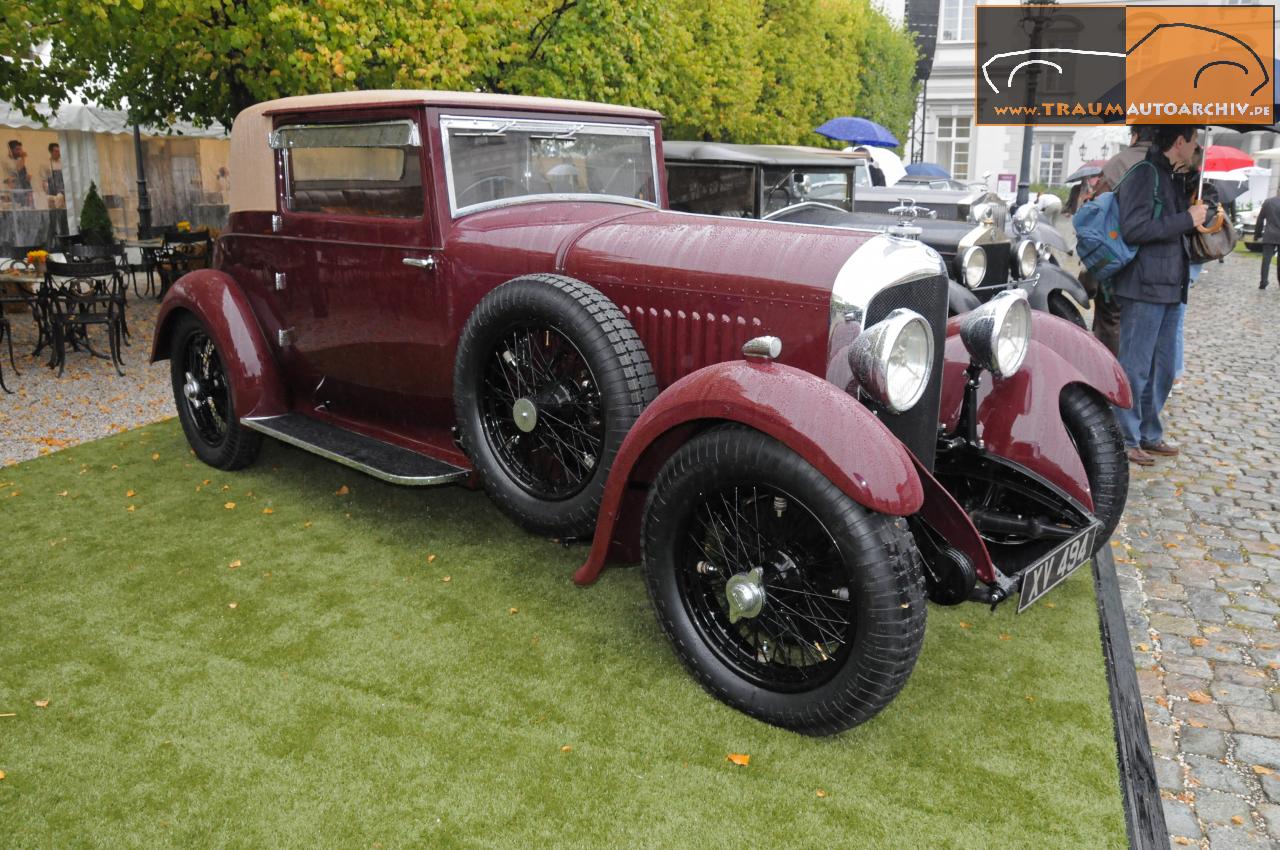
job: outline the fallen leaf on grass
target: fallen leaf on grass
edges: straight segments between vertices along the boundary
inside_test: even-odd
[[[125,498],[130,498],[134,497],[137,493],[131,489],[126,491]]]
[[[508,614],[513,615],[518,614],[519,610],[517,607],[511,607],[510,606]]]
[[[432,563],[438,557],[434,554],[429,554],[427,557],[427,563]]]
[[[817,789],[815,793],[818,798],[823,799],[827,798],[827,793],[822,789]]]
[[[1258,775],[1273,775],[1275,771],[1263,765],[1253,765],[1252,768],[1253,772]]]
[[[972,628],[972,624],[965,621],[960,621],[959,624],[960,628],[964,629],[968,629]]]
[[[1006,641],[1011,640],[1011,635],[1005,633],[999,634],[999,640]]]
[[[15,713],[2,713],[1,715],[0,713],[0,718],[15,717],[18,715]]]
[[[230,562],[228,566],[229,569],[238,569],[242,564],[242,562],[239,558]]]
[[[335,495],[343,496],[348,495],[350,491],[348,486],[344,484],[335,491]]]
[[[127,506],[127,512],[135,512],[136,510],[136,505],[131,504]]]
[[[44,709],[48,707],[51,701],[47,698],[44,698],[34,701],[34,705],[38,708]]]
[[[750,754],[743,754],[731,753],[726,755],[726,759],[732,763],[739,766],[745,766],[749,765],[750,758]]]
[[[232,510],[236,508],[236,503],[232,501],[229,501],[224,504],[224,509],[228,510]]]
[[[263,509],[262,513],[266,515],[269,515],[274,513],[274,512],[273,508],[268,507]]]
[[[1052,602],[1047,602],[1046,601],[1045,606],[1050,609],[1056,609],[1056,604]]]
[[[233,601],[233,602],[228,603],[228,607],[231,609],[237,609],[238,607],[238,603]]]
[[[7,775],[3,772],[5,771],[0,771],[0,780],[4,780],[6,776]]]
[[[68,495],[68,492],[69,491],[65,490],[60,492],[57,495],[61,497],[64,497]]]
[[[1027,695],[1023,698],[1028,702],[1034,702],[1036,698],[1032,695]]]
[[[442,577],[441,581],[444,583],[450,583],[451,581],[451,576],[446,575]]]
[[[572,751],[573,747],[566,744],[561,747],[560,750],[563,753],[567,753]]]
[[[1213,698],[1208,694],[1199,690],[1194,690],[1188,693],[1188,699],[1193,702],[1200,704],[1210,704],[1213,702]]]
[[[304,529],[312,527],[312,522],[310,521],[306,521],[302,524]]]
[[[151,455],[151,459],[154,461],[158,461],[161,455],[157,452],[155,452]]]
[[[212,480],[208,479],[204,479],[201,484],[206,486],[210,484]]]

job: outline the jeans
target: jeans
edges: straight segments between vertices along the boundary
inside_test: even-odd
[[[1129,409],[1115,408],[1115,414],[1122,431],[1127,447],[1156,444],[1162,441],[1163,431],[1160,415],[1170,392],[1174,375],[1178,318],[1183,307],[1182,303],[1160,304],[1121,298],[1121,324],[1119,361],[1129,381],[1134,405]]]

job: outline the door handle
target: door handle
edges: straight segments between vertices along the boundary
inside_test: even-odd
[[[404,257],[402,261],[405,265],[429,270],[433,270],[436,266],[437,262],[434,256],[429,256],[425,258]]]

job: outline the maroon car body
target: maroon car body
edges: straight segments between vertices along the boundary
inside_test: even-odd
[[[170,288],[160,311],[152,359],[173,359],[175,397],[191,444],[209,462],[232,469],[251,460],[259,431],[399,483],[484,485],[512,515],[538,531],[594,532],[589,554],[574,580],[586,585],[610,559],[635,560],[662,516],[646,518],[646,498],[679,471],[668,469],[683,449],[747,432],[795,456],[869,516],[885,517],[882,535],[915,542],[894,568],[914,575],[894,592],[916,620],[903,621],[906,671],[857,709],[828,694],[797,709],[795,694],[832,687],[828,666],[859,664],[856,641],[822,633],[784,659],[781,639],[731,628],[708,650],[732,675],[707,672],[707,659],[681,657],[712,693],[764,719],[809,732],[835,731],[863,721],[892,698],[914,659],[924,612],[913,586],[926,584],[934,599],[999,601],[1019,590],[1019,573],[1108,518],[1094,518],[1098,470],[1060,410],[1066,389],[1086,393],[1094,411],[1129,403],[1128,387],[1113,357],[1090,336],[1052,316],[1034,313],[1022,368],[1002,378],[976,366],[957,320],[945,322],[946,279],[931,248],[886,234],[685,214],[665,209],[659,114],[645,110],[566,101],[459,93],[395,91],[296,97],[254,106],[237,117],[232,134],[232,212],[211,269],[190,273]],[[596,456],[563,461],[553,486],[572,471],[596,488],[588,522],[540,518],[535,490],[497,482],[503,451],[594,398],[597,412],[574,422],[597,424],[618,410],[594,385],[607,383],[580,336],[552,320],[528,327],[497,296],[518,290],[536,301],[551,284],[581,304],[620,312],[621,341],[638,337],[634,414]],[[907,309],[925,315],[931,337],[920,404],[897,414],[872,399],[850,353],[869,326]],[[758,603],[806,591],[781,585],[797,570],[781,544],[759,550],[788,564],[726,578],[707,557],[696,562],[731,599],[706,602],[693,590],[664,601],[662,576],[650,576],[650,590],[665,626],[688,613],[700,635],[721,612],[764,624]],[[552,368],[577,356],[592,391],[576,398],[572,379],[519,395],[508,422],[497,422],[485,387],[503,359]],[[1014,524],[994,468],[1018,477],[1012,499],[1064,507],[1053,533]],[[463,363],[492,306],[516,340],[480,352],[474,388]],[[507,157],[516,143],[525,145],[521,169],[468,172],[462,156]],[[832,520],[815,506],[805,515],[834,542],[828,556],[852,559]],[[358,181],[342,169],[344,149],[365,169]],[[696,528],[719,537],[722,520],[709,513]],[[800,486],[775,482],[774,509]],[[757,343],[768,336],[783,341],[779,356]],[[830,599],[858,595],[856,576]],[[476,460],[484,439],[499,462]],[[528,353],[544,336],[551,355]],[[614,156],[593,175],[592,156]],[[543,417],[526,431],[519,416]],[[762,355],[743,357],[749,340]],[[473,428],[463,412],[478,405]]]

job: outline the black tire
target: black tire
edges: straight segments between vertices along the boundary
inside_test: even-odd
[[[455,408],[463,445],[491,498],[520,525],[536,533],[568,537],[585,536],[594,529],[609,469],[626,433],[656,393],[656,382],[644,346],[626,316],[598,290],[567,277],[540,273],[515,279],[486,294],[468,319],[461,334],[454,375]]]
[[[684,666],[711,695],[762,721],[811,735],[833,734],[865,722],[885,707],[904,686],[921,648],[926,618],[924,584],[915,545],[903,522],[865,510],[792,450],[759,432],[738,427],[709,430],[681,447],[664,465],[647,498],[642,531],[646,583],[658,620]],[[759,613],[730,622],[727,594],[731,581],[759,581],[765,598]],[[719,516],[742,522],[742,533],[734,535]],[[763,571],[758,579],[748,578],[756,566]]]
[[[173,391],[179,419],[188,442],[200,460],[213,467],[225,470],[243,469],[255,461],[261,447],[262,435],[241,425],[236,413],[232,389],[215,343],[205,327],[193,314],[185,313],[177,321],[172,331],[169,355]]]
[[[1122,434],[1110,404],[1093,389],[1073,384],[1064,388],[1060,396],[1060,410],[1064,424],[1076,447],[1086,471],[1094,504],[1094,513],[1103,526],[1099,541],[1108,541],[1118,524],[1126,504],[1129,481],[1129,465]]]
[[[1088,330],[1088,326],[1082,313],[1063,292],[1055,290],[1049,293],[1047,297],[1047,307],[1050,314],[1070,321],[1083,329]]]

